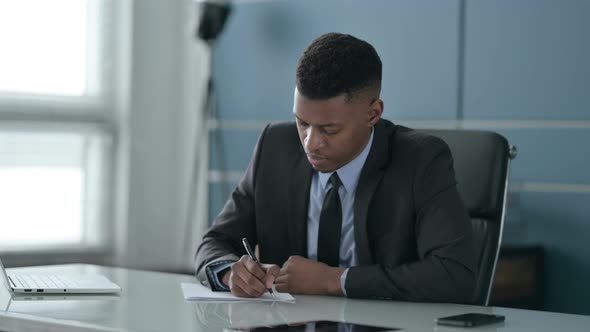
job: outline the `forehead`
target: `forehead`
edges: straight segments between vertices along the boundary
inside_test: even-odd
[[[338,123],[344,121],[359,111],[359,105],[352,101],[348,100],[347,96],[343,94],[332,98],[315,100],[306,98],[306,97],[298,93],[297,89],[295,89],[294,97],[293,112],[297,118],[311,124]]]

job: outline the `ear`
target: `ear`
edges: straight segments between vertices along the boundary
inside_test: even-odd
[[[381,117],[383,112],[384,106],[384,102],[380,99],[376,99],[370,106],[368,113],[367,126],[372,127],[376,124]]]

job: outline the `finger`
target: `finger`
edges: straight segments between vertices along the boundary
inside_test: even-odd
[[[235,281],[239,280],[238,279],[234,273],[234,270],[230,273],[228,285],[232,294],[239,297],[250,297],[246,291],[240,287],[240,283]]]
[[[272,286],[276,278],[279,275],[280,269],[277,265],[266,264],[268,265],[263,266],[266,271],[266,273],[265,284],[267,288],[272,288]]]
[[[250,284],[239,275],[233,275],[230,282],[234,285],[232,286],[238,287],[244,295],[243,297],[257,297],[263,294],[263,293],[265,289],[262,284],[258,281],[262,286],[263,287],[258,287],[258,290]]]
[[[239,261],[240,265],[238,266],[240,270],[239,274],[248,284],[253,285],[257,284],[255,280],[252,280],[253,278],[258,280],[258,282],[263,286],[265,282],[266,272],[259,265],[248,256],[244,254]]]
[[[239,297],[250,297],[246,292],[237,285],[234,281],[230,279],[229,287],[232,294]]]
[[[232,285],[230,289],[232,294],[238,297],[251,298],[253,297],[241,288],[235,283],[232,283]]]
[[[300,257],[298,256],[290,256],[283,264],[281,267],[281,273],[283,273],[283,271],[289,269],[290,266],[295,265],[296,265],[297,261],[297,257]]]
[[[274,281],[274,285],[283,284],[287,283],[288,279],[288,275],[279,275]]]
[[[244,268],[239,270],[236,276],[243,280],[249,288],[245,289],[249,294],[257,294],[256,297],[263,293],[266,289],[264,277],[262,281],[256,276],[250,272],[247,268]]]
[[[257,295],[260,295],[265,292],[267,288],[264,281],[259,279],[255,276],[252,274],[248,274],[250,275],[241,275],[242,279],[257,293],[260,293]]]
[[[290,267],[286,264],[282,266],[279,271],[279,276],[288,274],[289,268]]]
[[[258,296],[262,294],[266,289],[262,280],[259,279],[251,273],[244,264],[244,263],[241,259],[239,262],[232,265],[232,274],[231,276],[234,282],[246,293],[251,296]]]
[[[263,269],[265,270],[267,278],[269,276],[277,277],[278,276],[280,272],[280,268],[278,265],[272,264],[263,264]]]
[[[231,272],[232,273],[230,276],[234,274],[240,275],[241,274],[249,273],[245,265],[244,261],[240,259],[239,261],[234,263],[230,266]]]
[[[275,284],[275,288],[278,292],[285,293],[283,292],[288,292],[287,285],[285,284]]]
[[[275,284],[274,285],[276,290],[280,292],[288,292],[288,286],[287,279],[284,277],[280,277],[275,280]]]
[[[250,257],[246,255],[245,255],[239,260],[243,262],[248,271],[255,276],[260,280],[264,280],[266,274],[263,268],[260,267],[258,263],[257,263]]]

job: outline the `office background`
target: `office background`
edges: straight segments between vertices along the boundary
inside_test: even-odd
[[[590,273],[590,218],[587,211],[590,200],[590,151],[587,145],[590,135],[590,1],[511,0],[423,1],[399,0],[393,1],[302,0],[294,1],[237,2],[215,52],[214,78],[217,84],[218,119],[210,128],[209,216],[211,221],[222,207],[228,193],[241,177],[260,131],[267,122],[292,119],[294,72],[298,58],[309,42],[322,33],[333,31],[350,33],[373,44],[381,56],[384,68],[382,98],[385,104],[384,117],[400,124],[418,128],[470,128],[492,130],[502,133],[519,150],[518,157],[512,162],[507,217],[503,243],[516,245],[535,244],[543,246],[545,251],[545,309],[557,311],[590,314],[590,289],[585,285]]]
[[[47,158],[32,166],[64,164],[47,138],[82,137],[88,142],[99,142],[98,156],[83,149],[71,153],[69,143],[62,146],[68,163],[77,163],[88,184],[99,183],[96,197],[71,202],[73,207],[85,204],[84,217],[98,211],[92,223],[84,222],[82,241],[76,245],[55,243],[50,246],[8,246],[0,240],[0,253],[6,266],[83,262],[153,270],[190,272],[192,257],[202,231],[220,209],[228,193],[240,178],[262,127],[269,121],[291,120],[295,62],[306,45],[321,33],[335,31],[351,33],[374,44],[384,63],[383,95],[386,119],[416,128],[475,128],[499,131],[520,149],[513,164],[504,244],[541,244],[546,251],[545,310],[590,314],[588,279],[590,272],[590,248],[586,243],[590,233],[590,219],[586,211],[590,196],[589,153],[587,143],[590,138],[590,0],[340,0],[244,0],[235,2],[227,25],[214,49],[214,75],[217,86],[217,121],[210,121],[208,135],[203,135],[203,93],[208,72],[208,49],[193,36],[198,14],[193,1],[129,0],[30,0],[19,21],[31,25],[51,19],[22,38],[39,47],[30,61],[35,63],[57,49],[49,32],[60,13],[55,4],[60,3],[71,11],[78,2],[101,10],[97,23],[101,38],[98,72],[104,92],[99,107],[75,109],[76,104],[46,97],[5,94],[0,86],[0,172],[16,164],[14,156],[21,153],[28,164]],[[17,36],[18,29],[3,29],[0,34],[0,64],[14,51],[4,38]],[[24,153],[4,138],[22,132],[31,151]],[[90,155],[96,157],[102,178],[94,179],[82,161]],[[25,206],[21,211],[39,210],[38,224],[46,227],[50,210]],[[0,238],[8,238],[5,227],[22,221],[0,218]],[[40,192],[38,183],[24,188],[25,198]],[[201,190],[192,196],[193,181]],[[2,203],[5,212],[10,191]],[[32,9],[41,16],[31,20]],[[49,186],[45,195],[56,194]],[[192,170],[205,163],[196,175]]]

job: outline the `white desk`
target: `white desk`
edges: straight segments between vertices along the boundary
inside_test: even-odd
[[[36,297],[14,299],[4,287],[0,288],[0,330],[21,330],[19,321],[26,325],[27,319],[51,326],[67,323],[72,327],[47,329],[53,331],[63,330],[170,331],[220,331],[228,327],[289,323],[316,320],[331,320],[401,328],[405,331],[588,331],[590,327],[590,316],[574,315],[494,307],[485,307],[462,305],[359,300],[332,297],[296,296],[296,304],[280,303],[188,303],[184,301],[180,286],[181,282],[195,282],[194,278],[187,275],[173,274],[86,265],[61,265],[11,269],[19,272],[32,271],[43,273],[63,272],[98,273],[105,275],[122,287],[123,291],[120,297],[95,298],[97,297],[57,299],[46,296],[37,300]],[[506,322],[485,327],[465,329],[438,326],[434,324],[434,318],[467,312],[497,313],[506,316]]]

